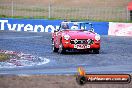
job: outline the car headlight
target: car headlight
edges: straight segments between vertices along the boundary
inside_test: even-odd
[[[98,34],[95,35],[95,40],[99,41],[100,39],[100,35]]]
[[[70,38],[70,36],[68,35],[64,35],[64,39],[67,40],[71,39]]]

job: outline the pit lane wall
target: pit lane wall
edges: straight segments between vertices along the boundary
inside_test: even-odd
[[[23,19],[7,18],[0,18],[0,30],[5,30],[20,31],[36,32],[53,32],[54,30],[59,28],[59,24],[64,20],[54,20],[38,19]],[[132,36],[132,23],[123,23],[107,22],[96,22],[88,21],[91,22],[93,25],[95,30],[94,31],[101,35],[107,35],[122,36]]]

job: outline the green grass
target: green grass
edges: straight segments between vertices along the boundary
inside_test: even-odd
[[[1,62],[11,59],[11,58],[20,59],[20,57],[14,54],[10,54],[0,53],[0,62]]]
[[[34,17],[30,16],[12,16],[14,17],[5,15],[0,15],[0,18],[12,18],[25,19],[42,19],[55,20],[71,20],[82,21],[86,20],[91,21],[102,22],[106,21],[107,22],[121,22],[132,23],[132,21],[128,20],[130,21],[120,19],[118,20],[105,20],[97,19],[93,19],[85,17],[69,17],[65,18],[59,17],[53,17],[49,18],[45,16],[32,16]]]
[[[111,6],[111,8],[107,8],[108,11],[107,11],[103,8],[101,7],[97,9],[91,8],[94,10],[96,10],[94,11],[90,11],[92,10],[85,8],[81,8],[84,10],[82,10],[82,14],[87,14],[85,15],[84,16],[80,14],[80,10],[82,9],[77,8],[63,8],[55,9],[51,9],[51,18],[48,18],[48,8],[44,8],[34,7],[30,8],[20,7],[22,8],[18,7],[14,7],[14,15],[15,15],[16,12],[16,16],[14,16],[12,17],[10,13],[9,15],[9,12],[7,15],[3,13],[4,14],[0,13],[0,18],[19,18],[22,19],[20,18],[25,19],[45,19],[54,20],[58,19],[63,20],[63,19],[72,20],[84,20],[99,21],[110,21],[114,22],[112,21],[117,22],[132,22],[132,21],[128,21],[125,19],[120,17],[123,17],[121,16],[117,16],[123,13],[123,11],[125,11],[124,9],[117,7],[112,8]],[[7,11],[8,12],[8,10],[11,10],[11,8],[3,6],[0,6],[0,9],[3,10]],[[19,11],[23,11],[24,14],[20,14],[17,16],[17,13],[19,13]],[[99,18],[97,14],[96,16],[96,11],[98,11],[100,11],[99,16],[100,16]],[[31,13],[30,15],[28,14],[30,16],[26,16],[25,13]],[[33,13],[37,13],[37,15],[35,16],[31,14]],[[111,18],[115,15],[113,15],[114,13],[117,18]],[[108,14],[108,16],[110,15],[111,17],[110,18],[105,15]],[[90,10],[89,13],[85,13],[85,12],[89,11],[87,10]],[[104,19],[103,20],[103,15],[102,13],[106,14],[104,15]],[[95,15],[95,17],[91,17],[93,16]],[[108,13],[111,12],[110,14]],[[44,16],[41,15],[43,14]]]
[[[0,6],[0,9],[6,9],[4,10],[9,9],[10,9],[10,7],[2,6]]]
[[[4,54],[0,53],[0,62],[8,60],[10,57],[10,55],[6,54]]]
[[[16,11],[22,11],[35,12],[48,12],[48,9],[46,8],[24,8],[20,7],[22,8],[16,7],[12,8]],[[0,9],[5,10],[11,10],[11,7],[7,6],[9,7],[1,6],[0,5]]]
[[[5,18],[16,18],[33,19],[47,19],[52,20],[59,19],[64,20],[62,19],[75,20],[83,20],[100,21],[106,21],[123,22],[131,22],[131,21],[127,21],[127,18],[130,20],[127,16],[127,5],[130,0],[116,0],[118,1],[112,0],[81,0],[76,2],[76,0],[72,0],[69,2],[68,2],[65,0],[55,0],[53,1],[51,0],[51,17],[50,19],[48,18],[49,10],[48,4],[50,3],[45,0],[33,0],[32,2],[24,0],[18,1],[20,0],[13,0],[14,2],[13,9],[13,17],[11,16],[12,10],[11,11],[12,7],[11,1],[7,0],[1,0],[0,8],[0,12],[1,16],[0,17]],[[129,12],[128,13],[129,15]]]
[[[22,11],[35,12],[48,12],[48,9],[43,9],[45,8],[41,9],[43,8],[31,8],[33,9],[27,8],[14,8],[14,10],[21,11]]]
[[[33,16],[35,17],[29,16],[12,16],[14,17],[5,15],[0,15],[0,18],[13,18],[26,19],[47,19],[47,17],[43,16]],[[51,19],[53,19],[52,17]]]

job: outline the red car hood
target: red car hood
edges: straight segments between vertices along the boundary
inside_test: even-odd
[[[93,39],[94,38],[96,34],[94,32],[84,31],[81,30],[77,31],[71,31],[67,30],[69,31],[64,31],[62,32],[64,35],[67,34],[71,36],[71,39],[90,39],[88,38]]]

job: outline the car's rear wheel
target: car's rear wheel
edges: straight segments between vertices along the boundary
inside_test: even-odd
[[[66,51],[63,46],[62,42],[60,42],[58,53],[61,54],[67,53],[66,52]]]
[[[58,52],[58,48],[55,47],[55,44],[53,40],[52,42],[52,48],[53,52]]]

